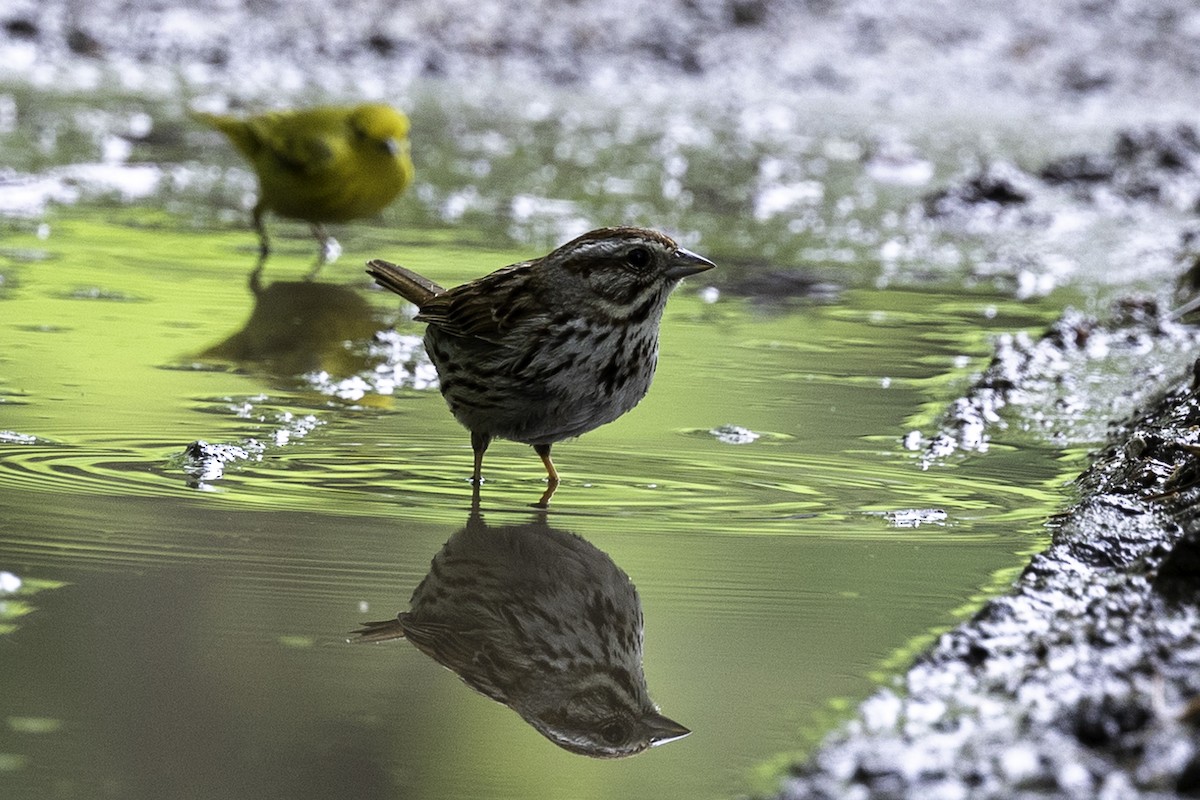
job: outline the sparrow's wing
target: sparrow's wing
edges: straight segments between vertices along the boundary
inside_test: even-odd
[[[475,281],[452,288],[434,297],[420,307],[420,312],[415,318],[452,335],[477,339],[504,346],[507,334],[523,323],[549,314],[549,309],[540,292],[540,284],[532,262],[523,262],[497,271]]]

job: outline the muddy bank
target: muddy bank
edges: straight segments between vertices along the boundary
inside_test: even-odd
[[[1079,501],[1050,523],[1053,543],[1032,561],[1008,595],[989,601],[972,619],[941,637],[905,675],[861,704],[855,719],[834,735],[787,780],[779,798],[1111,798],[1200,796],[1200,742],[1195,713],[1200,692],[1200,394],[1200,373],[1188,374],[1140,412],[1113,427],[1110,440],[1078,482]],[[1117,341],[1157,341],[1172,345],[1191,335],[1160,315],[1122,314],[1103,322],[1067,318],[1025,349],[1002,346],[995,362],[967,396],[966,406],[976,408],[1045,380],[1044,363],[1076,360],[1083,335]]]

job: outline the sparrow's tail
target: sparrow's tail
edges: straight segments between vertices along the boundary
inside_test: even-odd
[[[384,641],[401,638],[405,638],[405,632],[401,622],[397,617],[389,620],[363,623],[361,628],[352,632],[357,637],[347,640],[354,643],[367,643]]]
[[[426,304],[434,297],[443,293],[445,289],[432,281],[408,269],[379,259],[368,262],[367,271],[379,285],[405,298],[420,308]]]

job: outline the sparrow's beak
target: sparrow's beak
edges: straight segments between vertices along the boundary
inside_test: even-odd
[[[383,148],[390,156],[396,156],[401,151],[401,147],[396,138],[391,137],[384,139],[381,143]]]
[[[714,268],[715,264],[707,259],[681,247],[676,250],[672,257],[671,262],[665,271],[667,278],[671,280],[677,280]]]
[[[660,714],[656,713],[643,720],[649,729],[651,746],[656,746],[685,737],[690,734],[691,730]],[[702,270],[713,266],[710,262],[704,262],[709,265]]]

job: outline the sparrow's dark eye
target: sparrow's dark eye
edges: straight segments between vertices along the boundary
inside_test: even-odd
[[[612,746],[621,743],[626,738],[626,727],[620,720],[615,720],[604,724],[600,730],[600,734],[604,741]]]
[[[643,247],[635,247],[628,252],[625,259],[627,264],[631,267],[638,270],[644,269],[650,263],[651,255],[649,251]]]

